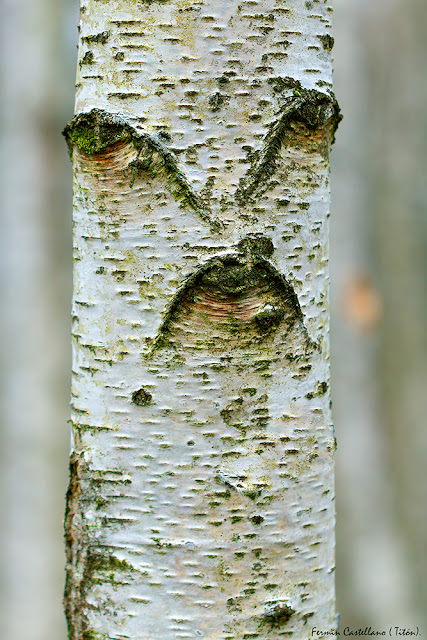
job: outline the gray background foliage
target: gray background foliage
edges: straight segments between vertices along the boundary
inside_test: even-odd
[[[332,159],[331,272],[331,331],[334,416],[337,438],[337,592],[342,627],[386,629],[393,625],[427,628],[427,486],[425,401],[427,385],[426,313],[427,309],[427,93],[427,6],[424,0],[337,0],[335,7],[335,89],[345,117],[339,129]],[[60,131],[72,115],[78,16],[78,0],[1,0],[0,7],[1,148],[0,289],[0,380],[0,516],[0,637],[9,640],[65,640],[66,632],[61,603],[64,575],[62,520],[68,473],[68,408],[70,360],[71,238],[71,170]]]

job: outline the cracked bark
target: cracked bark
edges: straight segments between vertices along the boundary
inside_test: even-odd
[[[235,1],[120,3],[108,14],[98,1],[82,2],[76,115],[65,130],[75,171],[75,218],[74,353],[72,400],[74,446],[66,524],[68,554],[65,602],[71,640],[106,638],[139,640],[204,637],[208,639],[306,637],[310,627],[334,628],[333,454],[335,445],[329,407],[327,230],[329,149],[340,115],[331,87],[330,26],[330,2]]]

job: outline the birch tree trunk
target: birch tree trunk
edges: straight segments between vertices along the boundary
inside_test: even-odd
[[[327,225],[329,203],[328,162],[330,144],[340,114],[331,89],[331,3],[272,0],[229,1],[113,2],[82,0],[76,115],[65,131],[75,171],[75,243],[73,409],[73,447],[66,519],[68,560],[65,602],[71,640],[204,638],[209,639],[308,637],[312,628],[335,629],[334,592],[334,501],[332,464],[335,444],[329,408]]]

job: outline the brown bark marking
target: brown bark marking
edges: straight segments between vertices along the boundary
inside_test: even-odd
[[[70,640],[84,640],[84,631],[86,624],[84,588],[84,577],[88,551],[87,536],[87,531],[84,516],[81,509],[80,498],[82,493],[81,476],[84,465],[82,458],[77,453],[73,453],[70,460],[70,481],[66,498],[65,525],[66,552],[67,556],[66,579],[64,598],[64,604]]]
[[[103,187],[110,193],[109,188],[120,195],[132,189],[136,177],[141,174],[145,177],[159,177],[165,180],[167,188],[181,205],[189,207],[211,226],[212,231],[220,231],[223,224],[211,217],[208,205],[200,194],[196,193],[179,167],[176,155],[167,147],[168,135],[162,131],[155,135],[139,132],[127,122],[121,118],[98,109],[93,109],[89,112],[76,115],[65,128],[63,132],[66,139],[72,156],[76,153],[80,170],[98,179]]]
[[[313,89],[305,89],[299,81],[289,77],[283,78],[277,77],[270,80],[274,91],[277,95],[281,106],[276,119],[270,123],[262,147],[257,151],[248,155],[251,166],[248,172],[241,180],[235,195],[237,202],[243,206],[254,194],[267,187],[270,179],[276,171],[280,156],[280,152],[283,145],[304,151],[309,154],[318,153],[324,157],[328,157],[330,145],[333,141],[335,131],[342,117],[335,97],[331,92],[327,94]]]
[[[133,568],[124,560],[119,559],[103,545],[99,545],[99,541],[90,541],[83,504],[92,504],[97,497],[96,485],[103,481],[121,484],[123,479],[106,480],[91,473],[81,454],[74,452],[71,457],[70,464],[70,481],[66,501],[65,524],[65,534],[67,559],[64,604],[68,627],[69,640],[95,640],[95,638],[105,638],[92,630],[89,619],[89,612],[94,608],[88,599],[88,594],[94,584],[119,583],[122,575],[126,575],[126,582],[131,579]]]
[[[180,345],[186,348],[219,349],[245,348],[250,344],[262,342],[266,336],[273,334],[280,324],[288,331],[298,319],[302,321],[302,314],[296,293],[283,276],[266,260],[257,253],[245,252],[244,241],[239,242],[240,252],[214,258],[192,275],[175,297],[163,322],[156,345],[161,347],[165,343]]]

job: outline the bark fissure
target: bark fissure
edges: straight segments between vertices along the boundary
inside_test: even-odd
[[[69,632],[71,640],[79,640],[83,635],[87,621],[85,610],[86,605],[84,579],[86,562],[88,553],[87,528],[80,504],[82,491],[81,480],[82,469],[85,465],[82,460],[82,456],[72,455],[70,462],[70,483],[67,493],[65,519],[65,535],[67,554],[66,581],[64,597],[65,610]]]

